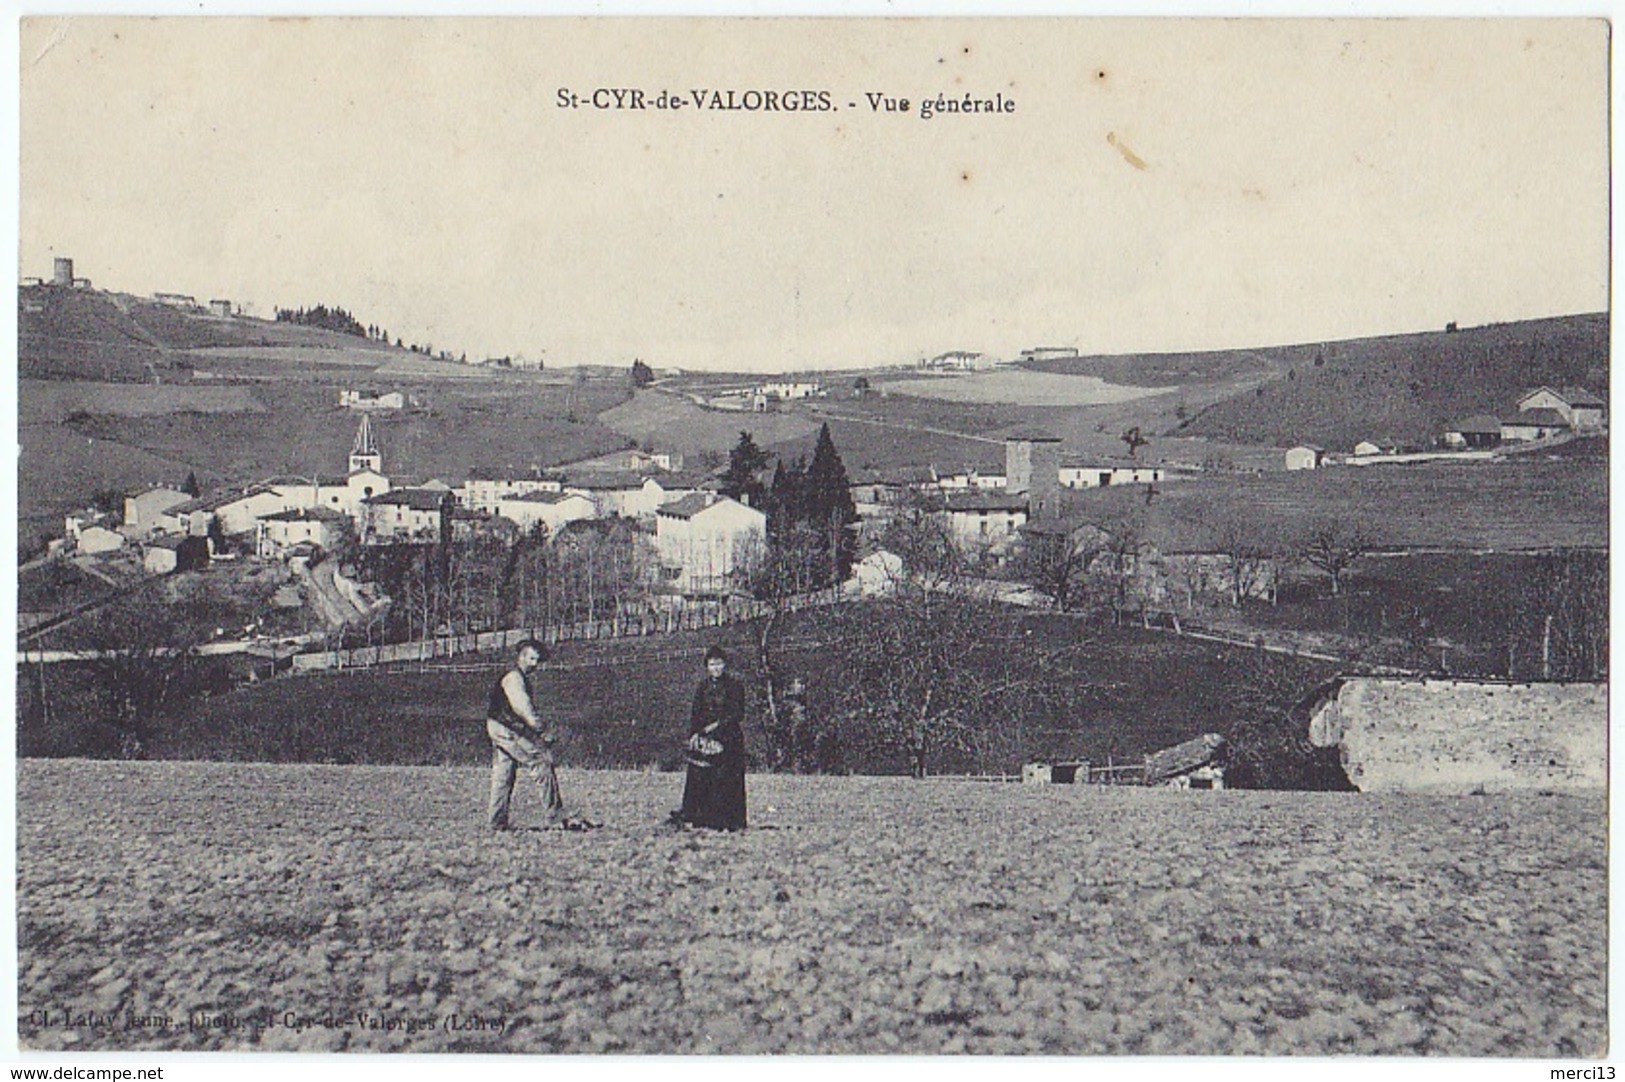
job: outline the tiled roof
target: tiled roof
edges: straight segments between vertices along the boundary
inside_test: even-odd
[[[1504,419],[1503,425],[1528,425],[1566,427],[1569,423],[1558,410],[1549,406],[1521,411]]]
[[[1488,415],[1474,415],[1463,419],[1453,426],[1451,430],[1464,434],[1499,434],[1501,427],[1501,422],[1498,418]]]
[[[534,490],[517,495],[505,497],[502,502],[530,502],[548,504],[556,504],[568,499],[585,499],[581,494],[541,490]]]
[[[365,502],[370,505],[381,505],[404,506],[414,510],[424,511],[439,510],[446,495],[438,491],[404,488],[368,498]]]
[[[946,495],[945,506],[949,512],[987,512],[994,511],[1013,512],[1017,511],[1026,512],[1028,508],[1027,499],[1023,496],[1017,496],[985,491],[962,492]]]
[[[289,522],[310,521],[343,522],[348,516],[325,507],[306,507],[290,509],[258,517],[264,520]]]
[[[637,489],[643,486],[645,479],[644,475],[626,471],[606,470],[604,471],[582,471],[570,475],[566,483],[571,487],[592,491]]]

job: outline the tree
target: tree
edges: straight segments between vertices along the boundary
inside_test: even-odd
[[[1371,550],[1372,542],[1359,527],[1340,520],[1326,519],[1313,525],[1297,546],[1298,556],[1313,567],[1327,574],[1331,581],[1331,592],[1334,597],[1339,594],[1343,577],[1352,565]]]
[[[1142,510],[1134,508],[1100,518],[1091,524],[1102,536],[1102,550],[1091,570],[1091,579],[1100,583],[1111,604],[1114,624],[1120,624],[1137,592],[1137,582],[1141,572],[1141,562],[1151,547]]]
[[[866,376],[858,376],[853,383],[853,392],[855,397],[861,397],[867,394],[871,388],[871,384],[869,380]]]
[[[1138,448],[1148,445],[1149,440],[1142,436],[1139,426],[1134,426],[1122,434],[1121,439],[1127,446],[1130,457],[1135,457]]]
[[[1246,599],[1266,594],[1273,602],[1278,560],[1286,547],[1270,525],[1260,521],[1251,510],[1215,503],[1207,505],[1204,517],[1207,523],[1207,544],[1219,558],[1225,583],[1228,588],[1232,605],[1239,606]]]
[[[826,423],[821,426],[811,462],[807,468],[802,500],[806,520],[821,537],[820,546],[826,561],[828,584],[844,581],[850,572],[856,549],[855,525],[858,517],[850,489],[850,481]]]
[[[640,359],[635,359],[632,365],[630,374],[631,384],[634,388],[646,388],[654,382],[654,374],[650,366]]]
[[[913,490],[894,509],[880,534],[879,547],[896,555],[902,562],[902,571],[907,580],[929,590],[943,590],[957,587],[966,576],[969,561],[951,533],[940,497]]]
[[[765,488],[758,476],[773,459],[757,445],[749,431],[741,431],[739,440],[729,454],[728,465],[721,477],[721,492],[725,495],[755,507],[761,506]]]
[[[1086,525],[1074,527],[1056,523],[1029,527],[1024,533],[1022,545],[1016,556],[1015,571],[1018,579],[1044,594],[1058,611],[1066,612],[1078,607],[1085,595],[1091,565],[1105,551],[1107,538],[1098,528]]]
[[[194,499],[199,498],[202,493],[201,486],[194,471],[189,471],[187,476],[181,487],[181,491]]]
[[[1094,691],[1066,659],[1080,643],[1054,648],[1036,647],[1017,617],[941,582],[932,587],[906,576],[890,596],[837,606],[819,613],[821,636],[832,645],[828,671],[837,675],[824,686],[830,716],[840,722],[843,744],[872,751],[905,767],[917,779],[947,767],[1006,770],[1028,757],[1028,720]]]
[[[207,637],[207,629],[183,606],[167,604],[158,588],[146,588],[112,602],[86,618],[82,626],[92,659],[87,663],[101,693],[104,721],[117,737],[120,758],[143,758],[151,748],[157,716],[165,706],[186,694],[200,674],[196,649]]]
[[[1512,678],[1591,681],[1605,679],[1608,671],[1609,623],[1609,590],[1608,557],[1605,552],[1567,551],[1536,557],[1511,591],[1506,622],[1508,641],[1508,675]]]

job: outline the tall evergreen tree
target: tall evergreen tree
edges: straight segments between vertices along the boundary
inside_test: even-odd
[[[804,495],[806,468],[805,460],[799,458],[790,464],[780,457],[775,470],[763,509],[768,515],[767,529],[770,541],[786,536],[792,526],[805,517],[805,504]]]
[[[821,545],[834,581],[844,581],[850,571],[856,548],[855,526],[858,517],[850,489],[850,481],[826,422],[821,427],[811,462],[806,471],[803,501],[806,517],[823,538]]]
[[[721,478],[721,490],[723,494],[755,507],[761,507],[766,490],[757,476],[773,459],[757,445],[749,431],[741,431],[739,441],[729,454],[729,463]]]
[[[195,499],[201,496],[201,487],[194,470],[189,472],[181,488],[182,492]]]

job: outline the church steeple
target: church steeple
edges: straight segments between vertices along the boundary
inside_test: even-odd
[[[353,473],[363,470],[369,470],[382,474],[381,458],[374,440],[370,423],[370,416],[363,413],[349,458],[349,472]]]

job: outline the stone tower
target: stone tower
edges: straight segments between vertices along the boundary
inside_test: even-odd
[[[1006,491],[1013,495],[1027,495],[1029,516],[1037,518],[1054,511],[1059,487],[1059,458],[1060,438],[1049,433],[1032,430],[1022,430],[1005,436],[1006,468]]]

